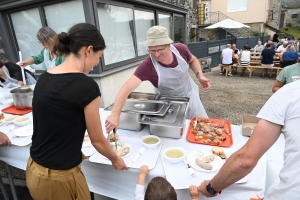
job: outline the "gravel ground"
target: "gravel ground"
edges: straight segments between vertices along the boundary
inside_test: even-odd
[[[215,118],[227,120],[232,124],[238,125],[242,124],[242,116],[245,114],[251,114],[256,115],[264,104],[272,94],[271,88],[276,78],[263,78],[259,77],[260,71],[258,70],[253,73],[251,78],[248,78],[248,74],[241,76],[238,74],[234,74],[233,77],[221,75],[218,67],[212,69],[212,72],[204,73],[205,77],[211,80],[211,88],[206,92],[201,91],[199,92],[201,100],[207,113],[210,118]],[[11,168],[13,179],[18,179],[25,180],[25,171],[12,167]],[[16,187],[20,199],[31,199],[26,187]],[[4,165],[0,162],[0,177],[7,177]],[[190,73],[194,81],[199,85],[199,83],[193,73]],[[0,191],[0,199],[3,198]]]

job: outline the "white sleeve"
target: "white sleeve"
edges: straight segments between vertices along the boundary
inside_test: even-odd
[[[270,97],[258,114],[257,117],[271,122],[276,124],[283,125],[285,121],[286,117],[286,113],[293,100],[294,94],[292,90],[289,86],[290,85],[286,85],[280,89]]]
[[[136,186],[135,193],[135,200],[144,200],[144,186],[142,185],[137,184]]]

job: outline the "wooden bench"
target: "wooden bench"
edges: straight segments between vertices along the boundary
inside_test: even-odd
[[[276,67],[260,66],[255,66],[251,65],[249,66],[237,66],[235,67],[241,68],[245,67],[249,72],[249,78],[251,78],[252,74],[255,70],[256,69],[273,69],[277,70],[276,76],[276,78],[282,69],[281,67]]]
[[[230,67],[236,67],[239,65],[237,64],[227,65],[219,64],[220,68],[224,67],[222,68],[226,70],[226,74],[224,75],[228,76],[229,68]]]

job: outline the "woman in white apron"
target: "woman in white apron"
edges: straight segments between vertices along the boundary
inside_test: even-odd
[[[47,70],[52,68],[60,64],[64,61],[65,57],[66,56],[57,57],[56,54],[56,47],[55,47],[57,39],[57,35],[55,31],[48,27],[44,27],[39,30],[37,34],[37,38],[40,44],[44,47],[41,51],[41,52],[35,55],[30,57],[28,60],[20,62],[20,66],[25,67],[29,65],[32,65],[30,67],[34,69],[38,69]],[[42,64],[42,66],[36,66],[40,64]]]
[[[187,119],[191,119],[197,115],[201,117],[208,117],[206,112],[200,100],[198,87],[189,75],[188,72],[189,67],[185,60],[182,57],[176,48],[171,44],[170,49],[175,55],[178,61],[178,66],[174,68],[167,68],[162,66],[150,55],[153,64],[158,75],[158,92],[163,95],[171,96],[175,96],[190,97],[190,103],[187,115]]]
[[[106,131],[109,132],[114,128],[118,127],[120,115],[124,104],[129,94],[139,86],[144,81],[150,81],[158,90],[160,94],[171,96],[175,96],[190,97],[190,102],[187,117],[189,119],[196,116],[204,117],[208,117],[204,108],[200,100],[198,87],[188,74],[189,65],[193,71],[201,84],[203,90],[207,90],[211,87],[208,79],[204,77],[200,64],[197,58],[191,54],[184,44],[176,44],[172,45],[173,41],[169,38],[167,29],[160,26],[152,26],[147,32],[147,39],[144,45],[147,46],[150,56],[146,58],[144,62],[140,64],[136,71],[123,86],[117,95],[112,112],[107,118],[105,122]],[[160,63],[161,63],[167,67],[162,66]],[[184,59],[182,55],[186,56]]]

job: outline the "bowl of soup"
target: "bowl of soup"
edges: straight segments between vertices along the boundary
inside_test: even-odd
[[[186,152],[185,152],[184,148],[180,147],[172,146],[174,147],[169,147],[164,150],[163,153],[163,157],[168,161],[171,163],[178,163],[182,161],[185,157],[186,156]]]
[[[13,120],[17,118],[19,116],[9,116],[5,117],[2,121],[3,123],[8,124],[13,123]]]
[[[149,135],[141,137],[141,141],[144,147],[147,148],[156,148],[161,142],[160,138],[154,135]]]
[[[30,120],[30,117],[24,116],[20,117],[18,117],[13,120],[13,123],[17,126],[24,126],[28,124],[29,124]]]

